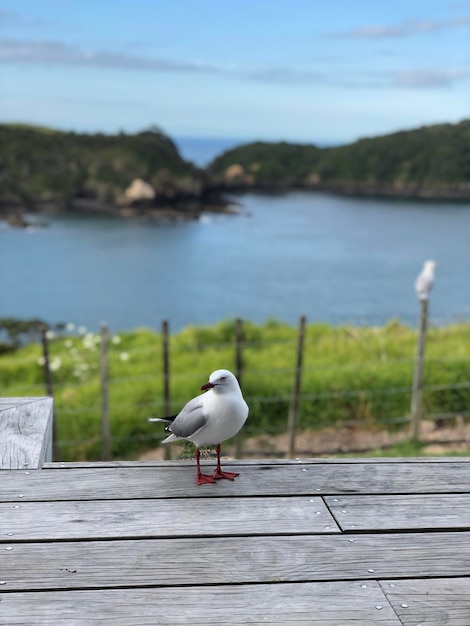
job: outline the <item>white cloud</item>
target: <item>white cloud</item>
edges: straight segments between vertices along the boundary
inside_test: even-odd
[[[435,20],[427,19],[406,21],[396,25],[367,25],[332,35],[336,37],[345,37],[361,39],[381,39],[412,36],[424,33],[447,30],[470,26],[470,17],[465,15],[446,20]]]
[[[0,40],[0,63],[17,63],[51,65],[69,65],[149,71],[192,72],[217,73],[223,70],[214,65],[197,62],[177,62],[158,59],[141,57],[96,50],[88,50],[84,51],[60,42],[4,40]]]
[[[467,69],[451,68],[434,69],[418,68],[405,71],[389,70],[382,72],[373,72],[366,69],[351,71],[347,69],[331,71],[300,66],[240,67],[213,64],[200,61],[177,61],[115,53],[103,50],[85,50],[60,42],[28,40],[23,41],[0,39],[0,64],[15,64],[57,66],[78,66],[94,68],[186,74],[193,73],[224,76],[230,78],[268,84],[299,85],[327,85],[345,88],[358,89],[404,88],[413,89],[450,87],[469,78],[470,73]],[[383,31],[376,31],[373,35],[371,30],[366,36],[391,36]],[[427,29],[434,28],[433,24],[421,22],[419,28],[423,31]]]
[[[278,83],[282,84],[297,83],[324,83],[330,81],[327,74],[311,70],[291,68],[287,67],[273,67],[269,68],[263,68],[241,72],[237,72],[239,76],[258,82],[267,83]]]
[[[21,26],[31,26],[35,27],[44,25],[45,21],[41,18],[30,18],[32,17],[25,18],[16,13],[12,11],[6,10],[0,10],[0,26],[12,26],[16,27]]]
[[[260,82],[286,84],[326,84],[333,86],[354,89],[364,89],[405,88],[412,89],[435,88],[449,88],[470,78],[470,70],[444,68],[438,69],[417,68],[404,71],[400,70],[377,71],[359,70],[346,72],[342,71],[323,73],[292,68],[272,68],[244,74],[246,78]]]
[[[368,25],[347,31],[338,34],[338,36],[357,38],[374,39],[378,39],[403,36],[405,34],[405,29],[401,26],[372,25]]]
[[[454,70],[417,70],[413,71],[399,72],[395,74],[394,79],[397,86],[408,88],[422,88],[445,87],[449,87],[458,82],[464,81],[470,79],[470,71]]]

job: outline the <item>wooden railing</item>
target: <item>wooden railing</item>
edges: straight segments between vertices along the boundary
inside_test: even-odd
[[[52,398],[46,397],[30,398],[0,398],[0,469],[40,469],[44,463],[52,460],[53,403]]]

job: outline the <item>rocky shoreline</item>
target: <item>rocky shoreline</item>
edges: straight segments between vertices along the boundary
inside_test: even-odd
[[[171,196],[155,196],[147,197],[137,194],[131,197],[124,196],[113,201],[90,197],[74,197],[66,199],[55,198],[45,198],[29,199],[26,203],[17,198],[0,198],[0,219],[15,227],[26,228],[32,225],[29,215],[34,214],[47,217],[52,215],[68,213],[90,213],[107,215],[125,219],[130,218],[143,217],[154,220],[171,221],[177,221],[198,220],[204,213],[227,214],[238,214],[236,206],[224,197],[223,193],[219,190],[205,189],[198,195],[179,194],[175,193]]]
[[[16,198],[0,198],[0,218],[11,226],[23,228],[31,225],[27,215],[34,214],[45,216],[70,212],[97,213],[123,218],[145,217],[152,220],[173,221],[197,220],[205,213],[228,214],[238,214],[239,212],[233,202],[226,198],[227,193],[241,195],[247,193],[282,194],[294,191],[324,192],[355,197],[367,197],[446,201],[470,201],[470,184],[448,185],[437,187],[424,187],[417,185],[406,186],[367,184],[355,182],[345,182],[333,184],[310,183],[300,182],[288,185],[262,184],[238,180],[225,182],[204,190],[199,195],[175,194],[171,197],[146,196],[138,193],[130,197],[123,197],[113,202],[101,200],[96,198],[76,197],[65,200],[40,198],[23,202]]]
[[[405,199],[415,199],[449,201],[470,201],[470,183],[464,183],[457,185],[447,185],[428,187],[415,184],[410,184],[405,186],[393,185],[384,185],[356,182],[326,183],[315,183],[299,181],[288,185],[268,183],[264,184],[257,182],[243,182],[237,181],[219,185],[218,190],[230,194],[258,193],[271,194],[275,195],[288,193],[292,191],[325,192],[333,194],[355,197],[367,197]]]
[[[65,204],[44,203],[40,201],[26,205],[0,202],[0,218],[11,226],[23,228],[32,226],[27,214],[34,214],[45,216],[68,212],[97,213],[125,219],[143,217],[158,221],[184,221],[200,219],[203,214],[208,213],[234,215],[240,214],[234,203],[220,196],[209,201],[201,201],[175,198],[175,203],[161,203],[139,202],[123,206],[102,202],[98,200],[74,198]],[[230,186],[224,188],[225,192],[240,195],[250,192],[278,195],[296,191],[323,192],[354,197],[369,197],[411,200],[429,200],[455,202],[470,202],[470,191],[466,189],[418,188],[398,189],[391,187],[380,187],[372,185],[350,184],[339,185],[306,185],[298,184],[287,187],[270,185]]]
[[[470,201],[470,183],[464,183],[457,185],[447,185],[427,187],[416,184],[400,185],[381,185],[366,183],[347,182],[327,185],[324,186],[324,190],[343,195],[390,198],[405,199],[418,199],[448,201]]]

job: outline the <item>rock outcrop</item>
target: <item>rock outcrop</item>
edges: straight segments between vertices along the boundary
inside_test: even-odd
[[[155,199],[156,193],[152,185],[139,178],[135,178],[132,182],[117,199],[116,201],[119,206],[125,206],[144,201],[151,201]]]

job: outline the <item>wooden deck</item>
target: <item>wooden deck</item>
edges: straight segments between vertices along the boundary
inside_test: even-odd
[[[241,473],[235,482],[196,486],[194,462],[116,463],[77,464],[47,463],[40,469],[5,469],[0,472],[0,625],[111,625],[236,624],[309,624],[335,626],[470,626],[470,458],[422,460],[323,460],[236,462],[225,463]]]

